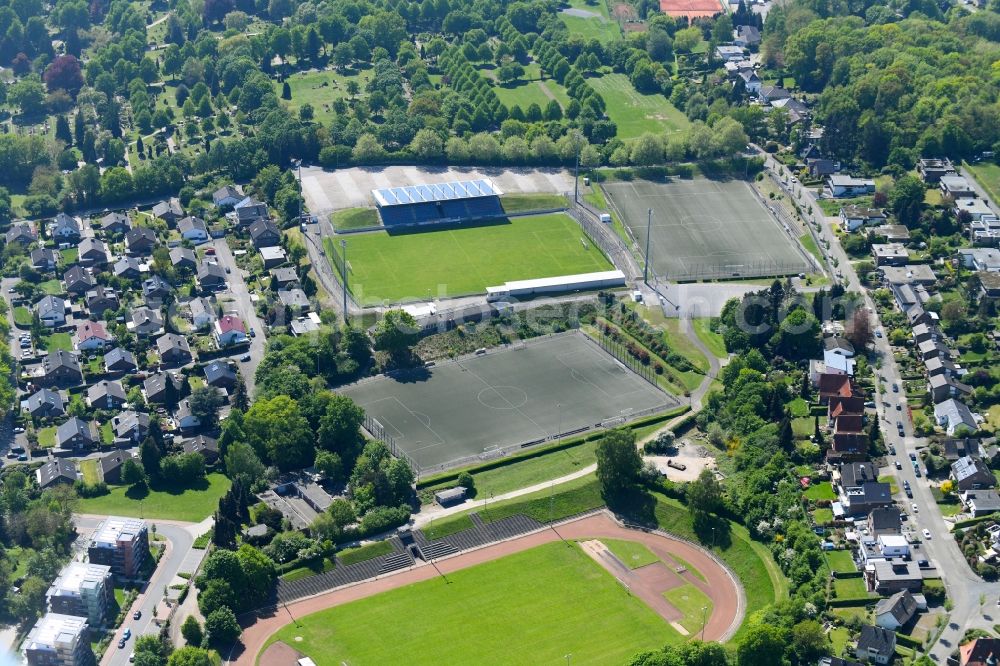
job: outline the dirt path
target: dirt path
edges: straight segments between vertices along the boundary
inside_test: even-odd
[[[733,635],[742,621],[745,608],[742,589],[736,579],[707,552],[687,542],[657,534],[628,529],[620,526],[606,513],[602,512],[503,542],[435,561],[437,568],[446,574],[500,558],[560,539],[573,540],[608,538],[626,539],[644,544],[660,557],[667,558],[674,553],[697,569],[706,579],[706,593],[713,601],[713,610],[704,631],[705,641],[725,641]],[[229,656],[227,663],[237,666],[253,666],[264,645],[273,634],[296,618],[435,577],[438,573],[429,565],[422,563],[413,568],[328,592],[276,609],[271,615],[242,619],[244,630],[242,641]]]
[[[535,82],[538,86],[542,92],[547,98],[560,104],[560,107],[565,111],[561,102],[557,98],[551,90],[544,85],[543,80],[536,80]]]

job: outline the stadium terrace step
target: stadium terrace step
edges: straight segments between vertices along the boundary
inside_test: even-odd
[[[443,540],[432,542],[421,548],[421,553],[426,561],[429,561],[459,552],[457,548],[451,544]]]
[[[407,553],[398,553],[384,557],[382,559],[378,574],[384,574],[389,572],[407,568],[413,564],[413,558]]]

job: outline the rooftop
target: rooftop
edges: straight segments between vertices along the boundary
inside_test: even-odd
[[[436,202],[450,200],[502,195],[503,193],[493,182],[487,179],[467,181],[457,181],[435,184],[414,185],[402,187],[376,189],[371,192],[377,204],[381,207],[412,204],[426,202]]]

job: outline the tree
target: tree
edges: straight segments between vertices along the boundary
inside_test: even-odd
[[[315,458],[314,467],[324,474],[327,479],[335,482],[341,480],[343,473],[343,464],[341,458],[338,454],[327,451],[318,451]]]
[[[918,221],[923,205],[925,194],[925,188],[923,184],[917,177],[907,174],[897,179],[888,197],[889,208],[904,225],[912,228]]]
[[[637,484],[642,467],[642,461],[635,443],[634,434],[629,430],[617,429],[607,432],[596,448],[597,468],[597,477],[602,489],[602,494],[607,498],[620,498]]]
[[[36,75],[19,80],[10,87],[8,94],[8,101],[11,105],[19,107],[23,115],[30,117],[40,115],[44,110],[45,91],[40,80]]]
[[[416,133],[409,147],[410,151],[416,156],[422,160],[435,160],[439,158],[443,155],[443,143],[440,136],[435,132],[428,128],[423,128]]]
[[[658,136],[651,133],[645,133],[634,141],[632,145],[630,158],[632,163],[638,166],[649,166],[662,163],[664,154],[662,142]]]
[[[791,632],[790,648],[800,664],[813,663],[826,652],[828,645],[827,637],[821,623],[815,620],[805,620],[793,626]]]
[[[221,647],[234,643],[241,636],[242,630],[234,613],[229,607],[222,607],[206,615],[205,628],[208,642],[213,645]]]
[[[779,628],[760,622],[748,628],[737,646],[737,666],[774,666],[776,662],[776,656],[784,654],[786,639],[784,632]]]
[[[854,312],[845,335],[858,353],[862,353],[865,348],[873,341],[873,334],[871,318],[867,309],[860,309]]]
[[[241,372],[238,372],[236,381],[231,398],[233,408],[242,412],[246,412],[249,408],[250,404],[249,396],[247,391],[246,384]]]
[[[268,598],[277,578],[277,570],[273,561],[258,549],[248,544],[242,544],[236,553],[238,561],[242,569],[246,587],[241,600],[241,608],[251,608],[262,602]]]
[[[194,615],[189,615],[182,624],[181,633],[188,645],[199,646],[202,644],[203,636],[203,631],[201,625]]]
[[[703,469],[695,481],[690,482],[685,490],[689,509],[694,513],[716,513],[722,507],[722,489],[711,470]]]
[[[134,458],[127,458],[122,466],[121,475],[121,479],[124,484],[136,487],[141,487],[146,485],[147,479],[146,475],[143,469]]]
[[[302,468],[312,464],[314,457],[314,434],[307,421],[301,413],[297,402],[288,396],[279,395],[269,399],[258,399],[247,412],[244,418],[244,429],[249,443],[260,458],[278,466],[283,471]]]
[[[199,647],[195,647],[189,645],[181,648],[173,652],[167,661],[167,666],[215,666],[217,661],[213,653]]]
[[[376,325],[373,335],[374,349],[381,351],[385,351],[394,357],[400,357],[408,354],[410,349],[418,340],[419,329],[413,316],[402,310],[388,310]]]
[[[224,404],[225,400],[220,391],[214,387],[208,386],[201,386],[193,390],[189,399],[189,404],[192,414],[199,419],[203,426],[211,427],[217,422],[219,409]]]
[[[251,446],[243,442],[235,442],[229,446],[224,458],[225,468],[231,479],[240,476],[252,480],[263,478],[265,467]]]
[[[155,479],[160,476],[162,454],[159,448],[151,438],[147,437],[140,445],[140,460],[145,474],[148,478]]]
[[[63,90],[75,97],[84,84],[84,80],[79,61],[72,55],[61,55],[51,62],[46,70],[43,78],[50,93],[56,90]]]
[[[358,139],[352,151],[352,158],[356,163],[363,164],[377,163],[385,158],[385,150],[374,135],[370,134],[362,134]]]

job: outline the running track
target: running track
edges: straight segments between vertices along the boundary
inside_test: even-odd
[[[613,538],[633,540],[647,545],[656,554],[676,554],[703,574],[707,581],[706,592],[713,602],[713,609],[704,633],[706,641],[730,639],[742,620],[745,607],[742,589],[734,577],[703,550],[686,542],[656,534],[621,527],[603,512],[555,526],[558,534],[549,528],[520,537],[435,561],[438,567],[445,574],[500,558],[559,539]],[[271,635],[291,622],[290,614],[296,618],[393,589],[432,578],[438,575],[432,566],[421,562],[415,567],[376,579],[335,590],[296,602],[268,616],[245,618],[242,645],[238,645],[227,662],[236,666],[253,666],[264,645]]]

